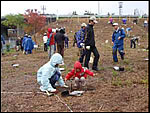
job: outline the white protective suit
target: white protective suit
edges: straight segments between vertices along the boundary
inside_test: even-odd
[[[62,56],[58,53],[55,53],[51,58],[49,62],[44,65],[38,70],[37,75],[37,81],[40,86],[40,90],[43,91],[47,91],[45,90],[50,91],[53,89],[54,89],[50,83],[49,79],[54,75],[56,71],[57,71],[61,73],[58,67],[55,67],[56,64],[61,64],[63,59],[62,60]],[[61,75],[58,81],[57,81],[61,87],[62,86],[66,84],[64,82],[63,80],[62,76]]]

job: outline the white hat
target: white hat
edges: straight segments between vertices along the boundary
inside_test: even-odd
[[[55,33],[56,31],[56,29],[52,29],[52,32]]]
[[[81,27],[86,27],[87,26],[84,22],[83,24],[82,22]]]
[[[118,23],[113,23],[113,26],[118,26]]]
[[[89,20],[93,20],[94,23],[99,23],[96,21],[96,17],[95,16],[91,16]]]
[[[57,29],[56,27],[56,31],[59,31],[58,27]]]

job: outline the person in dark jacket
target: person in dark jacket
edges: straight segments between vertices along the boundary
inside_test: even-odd
[[[21,51],[23,51],[23,46],[22,45],[23,41],[23,37],[22,36],[20,42],[21,46],[20,44],[21,48]]]
[[[64,56],[64,47],[65,35],[64,37],[65,32],[63,28],[62,27],[58,33],[56,33],[56,35],[54,37],[56,45],[57,45],[57,52],[61,54],[63,58]]]
[[[19,51],[21,47],[21,38],[19,36],[16,41],[16,51]]]
[[[131,49],[134,44],[134,48],[136,48],[136,41],[138,45],[139,37],[133,37],[132,39],[131,37],[130,43],[131,41],[130,46]]]
[[[114,62],[118,62],[117,53],[117,48],[118,50],[122,60],[124,60],[124,53],[125,55],[124,50],[124,39],[126,35],[125,36],[125,31],[122,29],[118,27],[118,23],[114,23],[113,25],[115,30],[113,33],[112,37],[113,49],[113,58]]]
[[[67,34],[65,34],[65,48],[69,48],[69,39]]]
[[[89,23],[86,28],[85,33],[85,43],[86,55],[85,59],[84,66],[85,67],[89,68],[89,64],[88,66],[91,54],[92,51],[95,57],[94,58],[93,67],[92,65],[92,70],[99,71],[98,66],[99,57],[100,57],[99,53],[95,45],[94,32],[94,31],[93,27],[96,22],[97,24],[96,18],[97,17],[93,16],[91,18],[90,16]]]
[[[76,43],[77,45],[76,34],[78,32],[75,32],[73,42],[74,40],[73,45],[74,48]]]

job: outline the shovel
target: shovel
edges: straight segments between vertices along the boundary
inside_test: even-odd
[[[73,89],[72,87],[72,83],[73,79],[71,79],[70,82],[70,89],[71,93]]]

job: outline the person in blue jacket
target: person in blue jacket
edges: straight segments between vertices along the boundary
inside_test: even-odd
[[[28,37],[28,34],[25,34],[23,38],[22,42],[23,54],[25,54],[25,47],[24,44],[25,46],[25,41]]]
[[[65,48],[69,48],[69,39],[67,34],[64,34],[65,38]]]
[[[129,26],[127,29],[126,27],[127,37],[130,37],[130,33],[132,30]]]
[[[28,38],[25,39],[24,48],[26,54],[32,54],[32,50],[34,49],[34,44],[32,39],[30,35],[29,34]]]
[[[4,55],[3,50],[3,44],[5,44],[5,39],[3,35],[1,33],[1,54]]]
[[[61,75],[61,73],[58,67],[59,65],[60,64],[61,64],[63,60],[62,56],[58,53],[54,53],[56,54],[53,54],[49,62],[48,62],[39,69],[37,73],[37,81],[40,86],[40,90],[43,91],[57,92],[56,91],[56,84],[54,83],[58,82],[58,86],[59,84],[62,88],[63,87],[67,88],[69,86],[65,85],[65,84],[63,79]]]
[[[85,47],[84,48],[85,43],[84,45],[85,41],[85,29],[87,25],[84,23],[81,24],[81,28],[77,33],[76,31],[76,36],[77,46],[79,49],[79,55],[80,53],[79,57],[79,61],[82,65],[83,64],[83,60],[86,54]]]
[[[113,25],[115,30],[113,33],[112,37],[113,49],[113,58],[114,62],[118,62],[117,53],[117,48],[118,50],[122,60],[124,59],[124,53],[125,55],[124,50],[124,39],[126,35],[125,34],[124,29],[120,29],[118,26],[118,23],[114,23]]]
[[[123,24],[126,24],[127,20],[128,19],[124,18],[122,20]]]

